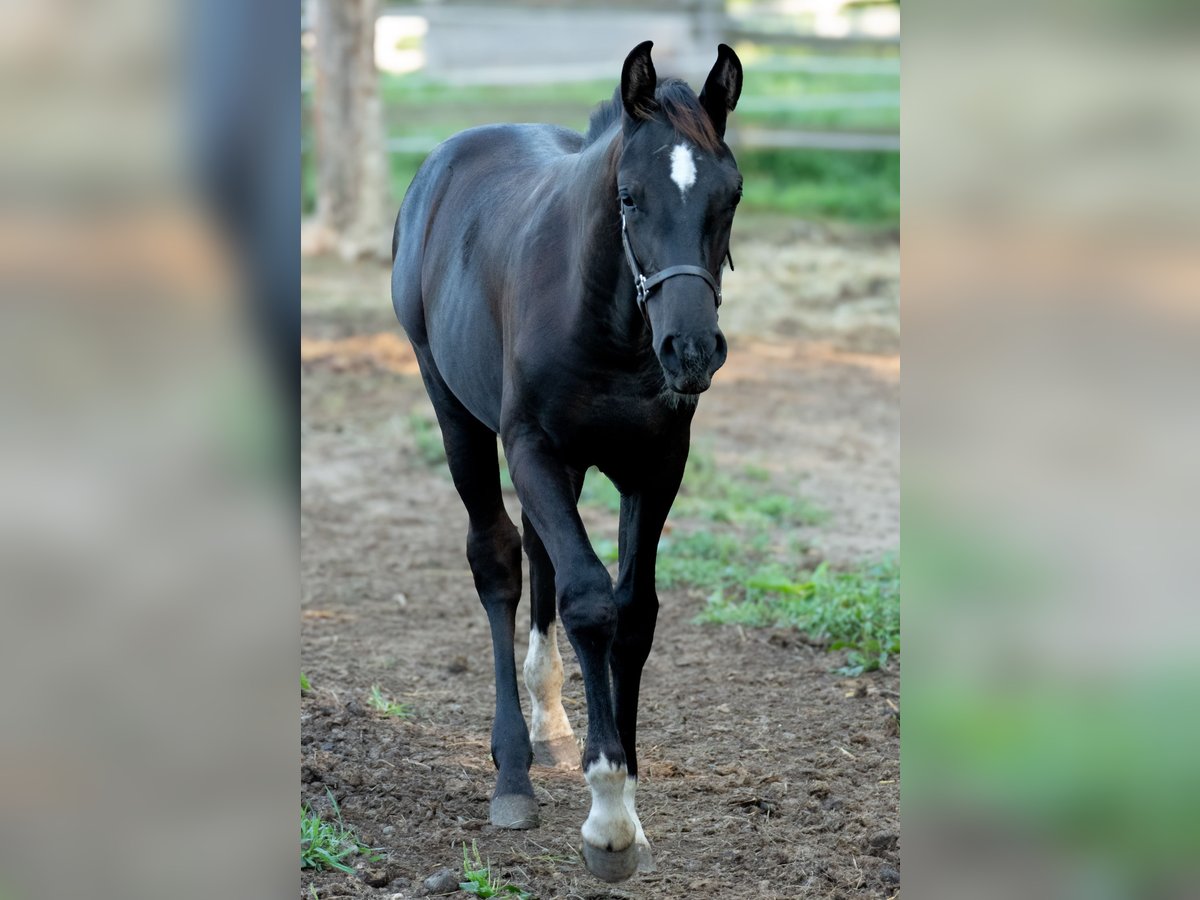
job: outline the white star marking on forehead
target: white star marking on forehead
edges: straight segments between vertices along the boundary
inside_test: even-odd
[[[679,143],[673,149],[671,155],[671,178],[678,186],[681,192],[681,196],[685,195],[688,188],[694,184],[696,179],[696,169],[694,159],[690,150],[685,144]]]

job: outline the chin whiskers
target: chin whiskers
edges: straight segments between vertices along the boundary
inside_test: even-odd
[[[674,391],[664,383],[658,399],[672,410],[697,406],[700,394],[684,394]]]

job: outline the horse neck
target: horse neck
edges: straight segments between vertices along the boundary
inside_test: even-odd
[[[626,261],[620,235],[616,175],[620,152],[621,133],[618,126],[611,137],[603,136],[580,155],[576,187],[578,191],[577,268],[583,282],[581,313],[589,327],[597,328],[631,352],[640,352],[649,347],[647,329],[635,302],[635,288],[632,274]]]

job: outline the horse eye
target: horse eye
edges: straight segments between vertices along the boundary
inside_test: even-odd
[[[635,204],[631,196],[624,194],[622,194],[620,198],[623,205],[627,208],[633,208]]]

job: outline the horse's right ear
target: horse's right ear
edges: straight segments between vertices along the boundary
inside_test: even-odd
[[[718,58],[708,76],[698,99],[701,105],[707,112],[718,136],[724,139],[728,114],[735,108],[741,93],[743,81],[743,70],[739,59],[731,47],[723,43],[718,47]]]
[[[623,65],[620,87],[621,100],[626,113],[632,120],[645,120],[651,118],[656,108],[654,97],[657,83],[657,76],[651,57],[652,41],[644,41],[630,52]]]

